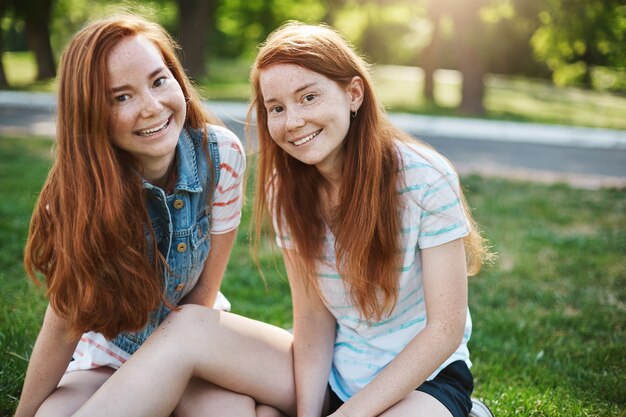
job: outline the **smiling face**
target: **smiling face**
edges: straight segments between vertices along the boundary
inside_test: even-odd
[[[165,64],[159,51],[152,42],[141,36],[135,36],[124,39],[112,49],[107,61],[107,66],[110,89],[109,93],[112,110],[111,129],[114,143],[120,148],[135,156],[142,165],[145,178],[152,183],[160,183],[164,181],[169,168],[173,162],[179,135],[183,127],[186,115],[186,105],[184,96],[179,84]]]
[[[267,113],[267,127],[270,135],[276,144],[291,156],[306,164],[315,165],[320,172],[326,176],[335,176],[341,172],[343,145],[350,126],[350,111],[357,111],[362,101],[362,80],[355,76],[348,85],[344,86],[320,74],[295,64],[274,64],[260,70],[260,88]]]

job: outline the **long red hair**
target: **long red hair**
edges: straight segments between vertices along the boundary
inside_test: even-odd
[[[343,280],[350,284],[352,302],[365,319],[379,320],[393,309],[397,301],[398,287],[401,220],[399,216],[402,201],[397,189],[401,161],[394,143],[396,139],[427,145],[410,137],[392,125],[375,95],[367,64],[355,52],[349,42],[334,30],[324,25],[314,26],[291,22],[274,31],[261,47],[251,72],[251,80],[253,91],[251,109],[256,108],[259,147],[254,208],[255,228],[255,247],[259,245],[262,227],[272,214],[285,221],[302,262],[301,268],[306,283],[318,289],[317,280],[313,272],[321,254],[325,227],[322,212],[320,191],[325,182],[315,167],[307,165],[288,155],[272,140],[267,125],[267,115],[260,83],[260,75],[264,68],[277,63],[295,64],[323,75],[345,87],[356,75],[364,81],[364,100],[350,126],[344,145],[344,162],[339,204],[331,224],[336,240],[337,269]],[[470,273],[477,273],[487,251],[467,209],[473,229],[466,241]],[[279,234],[282,223],[278,220]]]
[[[63,53],[59,70],[56,157],[33,212],[24,258],[25,269],[30,277],[37,282],[36,272],[43,274],[47,287],[47,295],[54,310],[68,322],[71,336],[75,337],[88,330],[98,331],[110,339],[122,331],[138,330],[144,326],[151,312],[163,301],[162,273],[166,266],[163,257],[158,252],[146,207],[140,173],[141,168],[131,155],[113,144],[110,133],[111,118],[107,60],[112,49],[123,39],[134,36],[141,36],[153,42],[160,52],[165,63],[181,87],[187,103],[186,126],[204,129],[205,123],[218,121],[204,111],[199,97],[186,75],[177,57],[177,45],[161,26],[134,15],[123,15],[92,22],[75,35]],[[145,239],[146,229],[153,239]]]

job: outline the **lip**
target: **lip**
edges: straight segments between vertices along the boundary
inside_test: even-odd
[[[150,137],[158,134],[166,130],[169,126],[172,120],[172,114],[163,122],[161,122],[154,125],[143,129],[139,129],[133,132],[136,135],[143,137]]]
[[[303,135],[298,138],[297,138],[287,141],[297,147],[301,146],[309,142],[319,135],[322,131],[324,129],[320,129],[312,133],[306,134],[308,135]]]

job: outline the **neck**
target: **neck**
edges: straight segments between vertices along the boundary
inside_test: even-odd
[[[325,196],[322,202],[322,206],[323,216],[328,224],[333,225],[334,213],[340,202],[340,194],[342,183],[342,170],[338,167],[334,169],[321,169],[320,166],[316,166],[322,177],[326,180],[324,184],[322,184],[322,191]]]
[[[146,180],[151,184],[162,188],[166,187],[166,186],[174,168],[175,162],[174,154],[172,157],[167,160],[163,161],[159,161],[158,163],[146,164],[143,167],[143,175]]]
[[[318,171],[327,182],[330,190],[339,190],[341,186],[342,182],[343,162],[343,158],[339,155],[334,158],[330,160],[323,161],[315,166]]]

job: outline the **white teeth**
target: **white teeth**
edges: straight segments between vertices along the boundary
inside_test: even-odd
[[[318,135],[321,131],[321,130],[318,131],[297,141],[292,142],[295,146],[299,146],[304,144],[306,143]]]
[[[143,136],[148,136],[158,132],[159,131],[165,128],[169,123],[169,119],[168,119],[161,125],[151,129],[141,130],[142,131],[137,131],[137,134]]]

